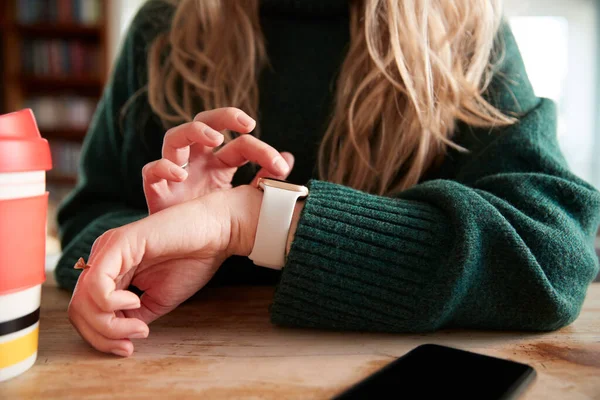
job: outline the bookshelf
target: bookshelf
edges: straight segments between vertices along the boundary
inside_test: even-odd
[[[70,38],[74,36],[99,37],[102,35],[103,27],[99,25],[84,25],[77,23],[66,23],[62,22],[54,23],[45,23],[43,22],[34,24],[18,23],[15,26],[15,30],[24,37],[37,37],[41,35],[47,37],[63,37]]]
[[[48,174],[48,185],[67,186],[60,190],[67,190],[76,183],[77,168],[79,151],[94,110],[109,72],[109,28],[108,20],[110,0],[2,0],[0,4],[0,15],[2,99],[0,103],[0,112],[4,113],[31,107],[35,114],[42,136],[48,139],[53,153],[54,167]]]

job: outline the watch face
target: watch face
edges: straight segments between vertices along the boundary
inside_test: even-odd
[[[286,181],[273,178],[260,178],[258,182],[258,186],[264,190],[265,186],[275,187],[276,188],[295,192],[299,192],[303,197],[308,195],[308,188],[302,185],[298,185],[287,182]]]

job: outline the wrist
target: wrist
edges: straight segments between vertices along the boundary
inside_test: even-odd
[[[254,244],[260,211],[262,200],[262,194],[260,190],[249,185],[242,185],[227,191],[226,200],[231,220],[230,229],[230,238],[228,251],[230,255],[248,256],[251,252]]]

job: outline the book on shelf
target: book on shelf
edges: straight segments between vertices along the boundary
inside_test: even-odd
[[[75,130],[80,131],[87,128],[93,116],[96,106],[96,99],[94,98],[79,96],[41,96],[29,98],[25,100],[25,106],[33,111],[42,134],[44,130]]]
[[[101,75],[101,66],[99,50],[97,46],[77,40],[43,39],[29,40],[27,39],[23,41],[21,53],[23,72],[30,75],[41,76],[66,77],[97,77]]]
[[[96,24],[103,18],[101,0],[17,0],[17,21],[23,24],[50,23],[92,25]]]

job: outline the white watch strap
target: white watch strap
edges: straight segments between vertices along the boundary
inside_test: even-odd
[[[276,269],[281,269],[285,263],[285,253],[288,235],[295,206],[298,199],[302,194],[298,192],[268,186],[264,186],[264,191],[256,234],[254,245],[251,253],[249,257],[256,265]]]

